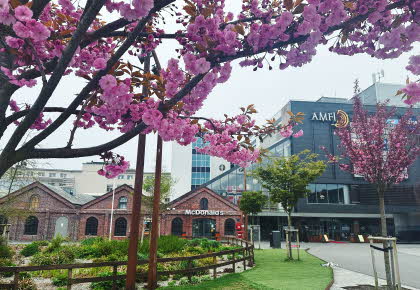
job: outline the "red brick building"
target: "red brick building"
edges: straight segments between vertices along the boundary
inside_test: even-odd
[[[161,234],[185,235],[188,237],[206,237],[210,238],[214,237],[217,233],[221,236],[235,236],[235,226],[236,222],[242,222],[240,209],[234,204],[207,188],[201,188],[183,195],[169,203],[168,210],[161,213]]]
[[[98,197],[82,194],[72,195],[59,188],[44,184],[39,182],[35,182],[0,199],[0,220],[11,224],[9,239],[19,241],[48,240],[59,234],[72,240],[83,239],[87,237],[98,236],[108,237],[110,230],[113,239],[127,238],[130,234],[133,192],[133,188],[127,185],[122,185],[115,189],[113,214],[111,216],[113,195],[112,191]],[[238,207],[206,188],[202,188],[186,194],[171,202],[167,210],[161,213],[160,224],[160,234],[165,235],[173,234],[200,237],[214,237],[217,231],[221,235],[235,235],[235,222],[240,220],[241,214]],[[141,233],[144,219],[150,211],[143,206],[139,228]]]

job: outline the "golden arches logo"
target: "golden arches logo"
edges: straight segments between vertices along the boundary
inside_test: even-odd
[[[341,110],[336,111],[337,121],[335,124],[331,124],[334,126],[338,128],[342,128],[346,127],[349,123],[349,117],[347,113]]]

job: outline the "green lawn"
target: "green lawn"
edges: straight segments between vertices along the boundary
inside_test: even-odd
[[[165,287],[165,289],[189,289],[193,288],[200,289],[283,289],[312,289],[310,290],[324,289],[332,279],[332,269],[319,265],[324,262],[313,256],[308,254],[304,251],[300,251],[301,257],[301,261],[285,262],[286,252],[283,250],[255,250],[255,254],[256,266],[251,270],[246,271],[242,273],[228,274],[215,280],[204,282],[195,286],[190,285],[174,287]],[[296,252],[293,256],[296,257]]]

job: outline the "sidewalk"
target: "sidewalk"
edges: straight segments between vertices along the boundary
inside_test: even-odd
[[[334,274],[334,285],[329,289],[333,290],[337,290],[346,289],[342,288],[347,286],[368,285],[375,285],[374,277],[367,275],[348,270],[335,266],[331,268],[333,268]],[[385,285],[386,281],[382,279],[379,279],[379,285]],[[419,289],[403,285],[404,288],[411,289]]]

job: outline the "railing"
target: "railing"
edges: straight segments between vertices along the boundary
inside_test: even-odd
[[[254,263],[254,247],[252,243],[239,239],[230,237],[226,237],[219,240],[223,243],[232,244],[242,246],[239,249],[229,250],[186,257],[158,258],[158,263],[162,263],[188,261],[186,269],[167,271],[157,271],[158,277],[170,275],[181,274],[188,277],[190,282],[194,273],[207,270],[213,270],[213,278],[217,278],[217,268],[228,265],[232,265],[232,271],[236,272],[236,264],[242,262],[245,271],[247,266],[246,261],[252,266]],[[19,279],[19,274],[23,272],[27,272],[51,270],[68,270],[67,289],[71,289],[74,284],[93,282],[113,281],[112,290],[117,289],[117,281],[126,278],[126,275],[118,275],[118,266],[127,266],[127,261],[118,261],[116,262],[82,263],[76,264],[49,265],[41,266],[22,266],[0,267],[0,273],[5,272],[14,272],[14,280],[10,283],[0,283],[0,289],[18,289]],[[90,268],[96,268],[98,267],[112,267],[113,271],[112,276],[98,277],[93,277],[73,278],[73,269]],[[192,261],[213,257],[213,262],[210,266],[192,267]],[[217,262],[217,256],[232,255],[232,260],[220,263]],[[138,260],[136,265],[144,265],[148,264],[148,260]],[[137,278],[143,278],[147,277],[147,272],[143,273],[137,273]],[[243,256],[239,258],[234,257],[238,252]]]

